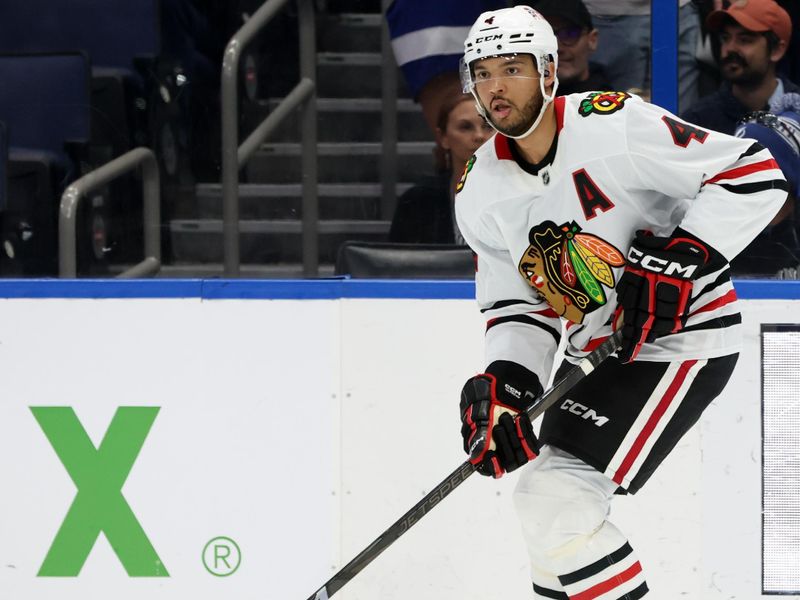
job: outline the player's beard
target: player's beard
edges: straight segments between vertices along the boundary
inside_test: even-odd
[[[506,136],[515,137],[525,134],[538,117],[543,105],[543,98],[541,92],[534,94],[531,98],[519,112],[518,118],[508,122],[502,126],[498,125],[492,118],[490,120],[495,129]],[[516,109],[516,106],[506,100],[504,101]],[[488,110],[487,114],[492,114]]]

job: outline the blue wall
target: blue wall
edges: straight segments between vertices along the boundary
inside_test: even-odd
[[[471,299],[475,297],[474,281],[446,281],[358,280],[337,278],[316,280],[266,280],[182,279],[178,280],[158,279],[132,280],[0,280],[0,298],[186,298],[219,299],[310,299],[367,298],[449,299]],[[733,282],[740,299],[800,299],[800,281],[760,280],[742,280]]]

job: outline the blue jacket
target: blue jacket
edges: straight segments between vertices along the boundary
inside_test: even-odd
[[[738,121],[751,111],[738,100],[732,93],[730,83],[724,82],[718,91],[714,93],[699,99],[687,110],[681,114],[681,118],[689,122],[704,128],[728,134],[733,135]],[[800,87],[787,79],[781,77],[785,93],[793,92],[800,93]],[[763,110],[769,110],[766,105]]]

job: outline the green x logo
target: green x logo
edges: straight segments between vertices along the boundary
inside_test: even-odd
[[[39,571],[38,576],[77,577],[102,530],[129,576],[170,576],[123,495],[121,490],[141,449],[160,407],[118,407],[99,447],[95,448],[82,425],[71,407],[30,407],[33,414],[78,490],[76,495]]]

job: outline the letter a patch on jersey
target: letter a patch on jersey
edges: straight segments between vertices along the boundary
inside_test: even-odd
[[[585,216],[588,220],[597,216],[599,212],[606,212],[615,206],[596,184],[588,174],[585,169],[581,169],[573,173],[573,181]]]
[[[575,323],[582,323],[585,315],[603,306],[608,301],[603,286],[613,289],[616,283],[612,267],[625,265],[624,255],[612,245],[597,236],[584,232],[574,221],[557,226],[553,221],[545,221],[529,230],[529,247],[520,260],[518,267],[520,273],[557,314]]]
[[[672,136],[674,143],[679,146],[686,148],[691,141],[695,139],[702,144],[708,136],[708,132],[699,128],[693,126],[689,124],[680,122],[665,115],[661,118],[667,126]]]

